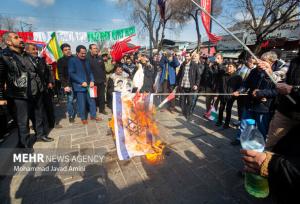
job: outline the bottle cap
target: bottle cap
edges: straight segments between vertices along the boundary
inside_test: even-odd
[[[246,121],[247,125],[255,125],[255,120],[251,119],[247,119]]]

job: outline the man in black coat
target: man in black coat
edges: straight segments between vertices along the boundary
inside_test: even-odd
[[[59,79],[61,83],[62,89],[63,87],[64,92],[67,96],[67,109],[69,120],[70,123],[74,123],[76,114],[75,102],[75,98],[74,91],[70,82],[68,70],[68,63],[71,58],[72,58],[72,54],[70,45],[66,43],[65,43],[61,45],[61,49],[63,53],[64,56],[57,61],[57,66]]]
[[[207,93],[216,93],[218,90],[220,78],[225,71],[225,67],[223,63],[223,57],[221,53],[217,53],[216,52],[215,57],[209,59],[209,60],[205,65],[205,66],[201,79],[201,88]],[[207,96],[206,99],[206,112],[204,115],[205,118],[208,118],[207,114],[210,110],[212,103],[213,103],[216,110],[218,109],[219,98],[217,98],[214,96]]]
[[[229,63],[226,68],[226,73],[224,73],[223,77],[219,78],[222,80],[219,82],[219,86],[218,91],[220,93],[230,94],[235,91],[239,89],[242,83],[242,77],[239,75],[235,74],[236,70],[236,65],[232,63]],[[223,113],[226,108],[226,115],[225,122],[223,126],[224,129],[229,128],[229,126],[231,118],[231,113],[234,101],[236,100],[236,97],[230,96],[220,96],[220,103],[218,119],[216,126],[221,126],[223,122]]]
[[[63,126],[56,124],[55,119],[55,114],[53,102],[53,96],[54,78],[52,73],[50,69],[43,58],[38,57],[38,49],[36,45],[31,43],[27,43],[25,46],[25,50],[31,57],[32,63],[36,66],[40,73],[42,78],[44,89],[44,90],[42,94],[44,106],[45,114],[43,114],[44,120],[44,127],[47,129],[57,128],[61,128]]]
[[[233,141],[232,145],[239,145],[239,139],[241,134],[245,131],[246,125],[246,119],[253,119],[256,121],[256,125],[261,134],[266,138],[268,131],[271,118],[274,111],[274,107],[275,97],[266,97],[259,94],[259,90],[275,89],[275,85],[269,77],[266,71],[272,76],[272,68],[270,63],[266,61],[260,60],[258,64],[257,68],[252,69],[249,75],[246,80],[238,91],[234,92],[234,96],[239,96],[239,93],[247,92],[248,94],[246,99],[247,103],[245,105],[245,110],[243,111],[241,124],[237,136],[237,140]]]
[[[142,93],[144,92],[149,93],[153,93],[154,91],[154,85],[156,74],[156,72],[154,66],[150,64],[149,59],[146,55],[142,54],[140,58],[140,63],[143,69],[144,75],[143,85],[140,91]]]
[[[34,115],[34,122],[36,133],[36,139],[39,141],[49,142],[54,140],[51,138],[47,137],[43,127],[43,110],[42,93],[44,89],[42,78],[40,72],[33,64],[29,55],[24,52],[24,42],[15,32],[8,32],[3,35],[3,40],[6,44],[7,48],[1,52],[0,57],[0,103],[8,99],[12,99],[16,107],[16,115],[19,134],[19,147],[31,148],[30,134],[28,121],[30,115]],[[4,86],[6,83],[6,90],[4,90]]]
[[[87,60],[90,62],[91,70],[94,76],[95,81],[95,85],[97,88],[97,92],[96,105],[97,105],[99,109],[99,113],[101,113],[105,115],[107,115],[107,113],[105,110],[105,84],[106,80],[105,67],[104,61],[98,56],[99,50],[96,44],[90,44],[89,47],[89,52],[87,56]]]
[[[268,179],[270,192],[271,196],[275,199],[276,203],[284,204],[297,203],[299,199],[300,179],[300,147],[299,149],[300,141],[299,133],[300,129],[299,126],[296,126],[287,133],[275,146],[271,152],[259,152],[252,150],[243,150],[241,151],[243,159],[245,165],[244,169],[248,172],[258,174]]]
[[[181,93],[190,93],[197,92],[198,88],[199,88],[201,75],[200,70],[199,64],[191,60],[191,55],[190,53],[186,53],[185,60],[182,64],[180,68],[179,72],[177,76],[177,84]],[[189,121],[192,113],[191,111],[192,103],[192,96],[185,95],[183,96],[182,96],[180,100],[181,102],[181,106],[183,114]]]

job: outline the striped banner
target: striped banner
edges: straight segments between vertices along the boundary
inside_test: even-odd
[[[114,129],[118,158],[121,160],[127,160],[133,157],[145,155],[149,153],[153,153],[152,145],[153,145],[155,141],[154,136],[158,132],[154,131],[152,124],[150,128],[148,121],[155,121],[151,118],[151,114],[147,114],[152,111],[153,105],[153,95],[147,94],[124,94],[117,92],[113,92],[113,107]],[[139,113],[141,117],[139,117]]]

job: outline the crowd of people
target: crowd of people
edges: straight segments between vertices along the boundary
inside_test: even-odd
[[[203,117],[209,119],[208,115],[212,107],[219,111],[215,126],[221,126],[225,129],[230,128],[231,114],[234,103],[237,102],[238,120],[234,125],[238,126],[237,138],[230,144],[235,145],[240,145],[240,137],[246,126],[246,119],[254,119],[257,127],[266,140],[266,149],[271,152],[260,153],[253,151],[242,151],[247,171],[255,172],[272,178],[274,190],[281,191],[283,195],[296,192],[295,186],[299,186],[299,148],[293,143],[299,141],[297,133],[300,121],[300,55],[288,64],[283,61],[275,51],[270,51],[263,53],[258,61],[251,56],[246,56],[237,62],[230,60],[225,61],[221,53],[216,53],[214,57],[204,57],[196,51],[192,52],[185,52],[179,56],[175,51],[166,51],[155,54],[152,58],[142,53],[134,53],[126,55],[118,62],[114,61],[108,52],[101,52],[96,44],[92,44],[87,48],[82,45],[77,46],[75,55],[71,51],[71,46],[65,43],[60,46],[64,56],[57,61],[58,79],[54,80],[53,73],[43,58],[38,57],[38,47],[34,44],[25,44],[21,38],[15,32],[6,32],[2,38],[6,47],[0,50],[0,112],[1,124],[7,124],[11,117],[18,129],[19,139],[19,147],[31,148],[35,141],[48,142],[54,141],[48,135],[50,128],[62,128],[55,119],[53,101],[53,97],[56,93],[58,97],[65,96],[66,100],[66,111],[70,123],[74,123],[77,114],[83,125],[88,124],[89,120],[102,121],[101,115],[108,114],[105,107],[112,109],[112,92],[171,93],[176,89],[176,93],[189,93],[178,98],[182,113],[188,121],[192,118],[198,97],[191,93],[202,93],[211,94],[206,97],[206,110]],[[160,111],[175,112],[176,99],[169,101],[166,108]],[[97,97],[92,97],[89,90],[97,86]],[[29,120],[35,132],[35,137],[30,137]],[[1,128],[1,137],[7,133],[7,128]],[[296,105],[285,96],[290,95],[295,101]],[[218,97],[216,93],[226,94]],[[273,83],[271,77],[275,80],[277,84]],[[277,187],[280,183],[284,187]],[[224,120],[224,110],[226,115]]]

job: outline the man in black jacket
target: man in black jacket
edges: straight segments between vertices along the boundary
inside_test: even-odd
[[[72,86],[69,79],[68,68],[68,63],[71,57],[72,57],[71,48],[69,44],[65,43],[61,45],[61,49],[63,53],[64,56],[58,60],[57,64],[58,72],[59,79],[64,90],[67,96],[67,109],[69,120],[70,123],[74,123],[76,114],[75,101],[74,90],[73,92]]]
[[[241,76],[236,74],[236,65],[232,63],[227,64],[226,72],[221,79],[219,88],[218,92],[221,93],[225,93],[230,94],[235,91],[239,89],[242,83],[242,78]],[[223,113],[226,107],[226,115],[225,122],[223,126],[224,129],[229,128],[229,126],[231,118],[231,113],[234,101],[236,100],[236,97],[230,96],[220,96],[220,103],[218,119],[216,126],[221,126],[223,122]]]
[[[24,52],[24,42],[15,32],[8,32],[3,35],[3,40],[6,44],[7,48],[1,52],[0,59],[0,74],[1,78],[0,87],[0,101],[3,101],[7,99],[12,99],[16,107],[16,115],[19,134],[19,143],[20,147],[30,148],[32,144],[29,137],[29,126],[28,121],[30,115],[34,115],[34,122],[36,133],[36,137],[37,141],[51,142],[54,139],[47,137],[43,127],[43,120],[42,116],[43,112],[42,93],[44,89],[41,75],[38,69],[33,64],[29,55]],[[4,86],[6,83],[6,90],[4,90]]]
[[[185,60],[182,64],[179,71],[176,82],[177,81],[179,88],[179,90],[183,93],[192,93],[197,91],[199,87],[200,83],[200,78],[201,76],[199,64],[191,60],[191,55],[190,53],[186,53]],[[192,113],[191,111],[192,101],[192,96],[185,95],[183,96],[182,96],[180,100],[181,102],[181,106],[183,114],[189,121]]]
[[[36,45],[31,43],[27,43],[25,46],[25,50],[31,57],[33,63],[37,68],[41,74],[41,77],[43,82],[44,90],[42,94],[44,107],[46,113],[44,115],[43,113],[44,121],[44,125],[46,129],[59,128],[63,127],[62,126],[55,123],[55,117],[53,101],[53,96],[54,78],[52,73],[50,69],[43,58],[38,57],[38,49]]]
[[[300,179],[300,147],[299,149],[300,141],[299,133],[300,129],[298,125],[292,129],[288,131],[287,135],[280,139],[271,152],[259,152],[252,150],[242,150],[243,161],[245,165],[244,169],[248,172],[258,174],[268,179],[271,196],[275,198],[277,203],[284,204],[297,203],[299,199]]]
[[[225,67],[223,63],[223,57],[221,53],[216,53],[214,58],[210,58],[208,63],[205,66],[201,79],[201,85],[203,89],[206,93],[214,93],[218,91],[218,83],[220,80],[220,73],[224,73],[225,71]],[[217,111],[218,107],[219,99],[214,96],[207,96],[206,99],[206,113],[208,113],[210,110],[212,103],[214,103],[214,106]],[[204,114],[204,118],[208,118],[207,114]]]
[[[253,68],[246,80],[238,91],[234,92],[234,96],[239,96],[239,93],[248,91],[248,95],[246,100],[245,109],[242,115],[242,119],[237,137],[237,140],[232,143],[234,146],[239,144],[240,135],[245,131],[246,125],[246,119],[253,119],[256,121],[256,125],[261,134],[266,138],[268,132],[269,126],[270,121],[272,116],[272,112],[274,111],[274,97],[264,97],[257,94],[258,90],[270,89],[274,89],[275,85],[268,76],[266,72],[269,72],[270,75],[272,75],[272,69],[270,63],[262,60],[260,60],[258,64],[257,68]]]
[[[107,115],[107,113],[105,110],[105,84],[106,80],[105,67],[104,61],[98,56],[99,50],[96,44],[90,44],[89,47],[89,52],[87,56],[87,60],[89,61],[91,66],[91,70],[94,76],[95,81],[95,85],[97,88],[97,92],[96,105],[97,105],[99,109],[99,113],[101,113],[105,115]]]
[[[147,93],[153,93],[154,91],[154,85],[156,74],[156,72],[154,66],[150,64],[149,59],[146,55],[142,54],[139,60],[143,70],[144,76],[143,82],[143,86],[141,87],[140,92],[142,93],[146,92]]]

